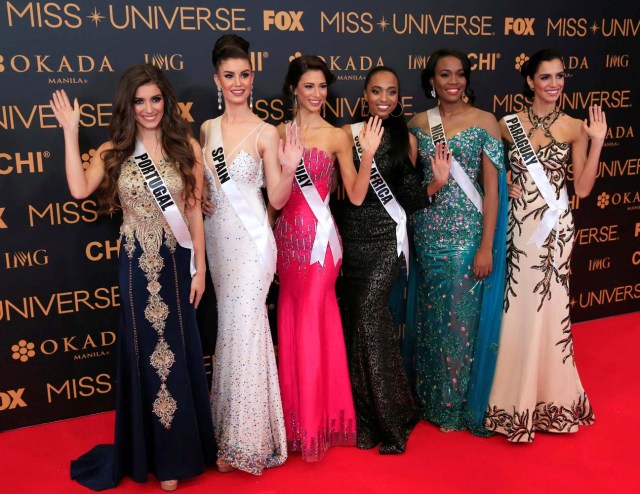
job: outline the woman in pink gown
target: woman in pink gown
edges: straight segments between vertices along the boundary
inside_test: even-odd
[[[331,445],[356,445],[356,422],[348,370],[343,332],[335,291],[335,284],[341,264],[341,246],[336,227],[328,207],[334,164],[337,158],[346,193],[355,205],[361,204],[368,190],[372,160],[381,138],[382,132],[380,121],[371,119],[360,136],[363,149],[363,161],[358,173],[354,167],[352,155],[352,144],[344,132],[326,122],[319,113],[327,95],[327,88],[335,79],[322,60],[315,56],[301,56],[290,63],[283,89],[286,98],[293,108],[293,124],[298,126],[306,149],[303,160],[296,171],[292,192],[277,221],[275,236],[278,249],[277,267],[280,281],[278,317],[279,376],[289,451],[302,453],[303,461],[319,461]],[[282,136],[287,130],[284,124],[279,127]]]

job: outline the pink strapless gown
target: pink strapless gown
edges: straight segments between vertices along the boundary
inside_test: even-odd
[[[356,421],[348,370],[343,330],[336,297],[335,286],[341,262],[335,265],[331,248],[327,247],[324,266],[317,262],[310,266],[311,251],[315,237],[317,222],[295,179],[292,193],[277,222],[275,236],[278,249],[278,269],[280,284],[278,307],[278,337],[279,377],[289,451],[302,453],[303,461],[319,461],[331,445],[356,445]],[[315,149],[305,152],[304,163],[314,184],[323,200],[329,193],[333,168],[332,157]]]

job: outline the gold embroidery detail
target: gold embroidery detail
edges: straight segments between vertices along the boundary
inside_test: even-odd
[[[172,420],[177,408],[177,402],[171,395],[167,389],[165,384],[162,384],[153,405],[153,411],[155,415],[159,417],[159,421],[166,429],[170,429]]]
[[[170,429],[178,404],[169,391],[167,381],[171,368],[175,361],[175,355],[164,338],[164,330],[170,310],[160,295],[161,285],[158,278],[164,266],[164,260],[159,254],[163,239],[166,247],[173,253],[177,247],[177,242],[154,198],[145,183],[133,159],[130,158],[123,163],[118,184],[118,191],[123,210],[123,223],[120,231],[125,241],[124,247],[130,259],[135,254],[137,240],[143,250],[139,260],[139,265],[148,282],[147,289],[150,294],[144,312],[146,318],[158,334],[158,341],[149,361],[160,378],[161,384],[153,405],[153,412],[165,428]],[[180,209],[184,209],[182,194],[183,186],[181,177],[173,163],[162,160],[156,165],[172,196]]]

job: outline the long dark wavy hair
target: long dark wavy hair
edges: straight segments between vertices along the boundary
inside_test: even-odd
[[[293,116],[294,99],[294,91],[303,74],[309,71],[317,70],[323,73],[328,87],[335,82],[336,78],[331,72],[323,59],[315,55],[303,55],[292,60],[289,65],[285,78],[282,89],[284,99],[285,107],[288,108]]]
[[[164,113],[160,123],[162,149],[165,156],[175,164],[182,178],[184,186],[183,198],[188,203],[195,199],[196,180],[193,171],[195,156],[191,142],[192,132],[188,122],[180,116],[174,89],[162,71],[158,68],[149,64],[139,64],[128,68],[120,79],[113,106],[113,116],[109,128],[110,139],[113,147],[103,152],[102,157],[105,164],[105,176],[98,190],[98,194],[102,212],[112,212],[121,207],[118,195],[117,183],[121,172],[122,165],[134,152],[137,132],[134,105],[136,91],[141,85],[156,84],[163,95],[164,103]]]
[[[530,99],[534,97],[534,93],[531,89],[527,81],[527,77],[534,78],[534,76],[542,62],[548,61],[559,60],[561,61],[564,67],[563,57],[559,51],[552,49],[543,49],[533,54],[521,67],[520,72],[524,80],[522,92],[524,96]]]
[[[431,80],[435,75],[435,69],[437,64],[440,59],[449,56],[457,58],[461,62],[466,81],[465,93],[467,96],[469,103],[473,104],[475,97],[473,90],[471,88],[471,64],[469,59],[464,53],[451,49],[440,49],[435,51],[430,55],[426,66],[421,75],[421,86],[427,99],[435,99],[431,94],[432,87]]]
[[[383,122],[383,126],[389,134],[390,140],[390,149],[392,158],[394,162],[403,162],[409,157],[410,151],[409,131],[403,113],[398,116],[389,115]],[[401,94],[399,77],[393,68],[382,66],[377,66],[369,71],[364,82],[364,91],[369,86],[371,79],[376,73],[385,72],[391,73],[396,78],[398,90],[398,105],[401,105]]]

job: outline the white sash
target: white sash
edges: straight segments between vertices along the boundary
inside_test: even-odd
[[[158,206],[161,210],[169,226],[179,245],[183,247],[191,250],[190,271],[192,278],[196,272],[192,239],[187,225],[179,209],[171,196],[170,192],[151,157],[147,152],[141,140],[137,139],[134,151],[134,159],[136,164],[140,170],[147,186],[151,192]]]
[[[452,155],[450,174],[455,180],[469,199],[481,214],[483,213],[483,199],[471,180],[457,160]],[[434,147],[440,142],[446,142],[445,133],[438,106],[427,111],[429,122],[431,135]]]
[[[327,248],[330,245],[335,266],[342,257],[342,251],[336,228],[330,211],[329,204],[330,194],[328,192],[324,202],[314,185],[305,167],[303,156],[296,170],[295,174],[296,180],[306,201],[316,218],[317,222],[316,233],[314,243],[312,247],[310,265],[318,261],[323,267]]]
[[[554,244],[556,248],[554,252],[557,252],[557,247],[559,232],[559,221],[561,214],[569,207],[568,196],[565,187],[560,192],[560,197],[556,199],[555,194],[541,164],[538,159],[517,115],[513,114],[504,117],[506,124],[515,146],[533,181],[549,208],[531,237],[528,243],[535,243],[540,249],[553,229],[556,229]]]
[[[371,166],[370,186],[376,194],[386,211],[396,224],[396,233],[397,255],[404,253],[405,260],[408,276],[409,270],[409,247],[406,223],[406,213],[397,201],[388,185],[378,170],[374,159]],[[362,147],[359,138],[360,131],[364,125],[364,121],[350,126],[358,157],[362,162]]]
[[[256,211],[252,208],[231,178],[227,167],[221,131],[221,116],[210,122],[207,140],[211,139],[213,145],[207,155],[208,148],[205,144],[205,160],[207,165],[216,175],[222,189],[240,220],[255,244],[258,252],[266,268],[274,273],[276,266],[276,256],[270,238],[272,234],[266,211],[261,219]]]

